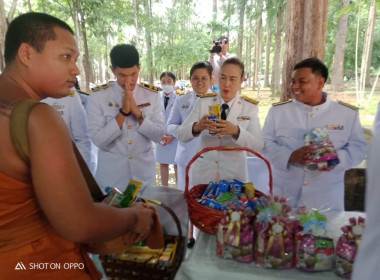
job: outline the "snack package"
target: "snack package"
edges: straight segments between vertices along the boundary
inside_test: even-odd
[[[290,219],[288,215],[291,209],[287,204],[287,199],[275,196],[273,197],[256,199],[258,212],[254,227],[256,236],[255,245],[255,260],[258,265],[266,268],[283,269],[288,269],[293,267],[294,247],[293,222]]]
[[[339,275],[350,280],[352,271],[353,265],[360,243],[361,238],[364,228],[365,222],[365,218],[359,216],[358,219],[354,218],[349,218],[349,225],[344,226],[340,229],[342,229],[343,233],[340,237],[337,243],[336,252],[335,272]]]
[[[304,208],[302,213],[299,213],[299,223],[303,229],[296,234],[296,267],[301,270],[308,272],[333,270],[334,262],[334,244],[333,239],[326,236],[326,231],[327,217],[316,210],[309,213]]]
[[[332,169],[340,163],[339,159],[333,144],[329,139],[329,135],[328,134],[327,129],[316,128],[310,133],[304,135],[305,145],[309,145],[315,150],[315,154],[312,160],[308,163],[307,168],[311,170],[315,170],[317,169],[321,171],[327,171]]]
[[[245,210],[241,208],[239,209],[233,206],[234,210],[231,209],[223,211],[224,215],[220,223],[217,234],[217,256],[227,259],[232,259],[241,262],[252,262],[254,257],[253,252],[253,245],[254,231],[252,225],[253,212]]]

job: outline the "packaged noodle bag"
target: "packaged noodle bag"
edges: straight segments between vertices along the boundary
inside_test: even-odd
[[[353,217],[349,219],[349,225],[344,226],[341,228],[343,232],[337,243],[336,252],[336,265],[335,270],[337,274],[347,279],[350,279],[352,271],[354,261],[359,247],[361,238],[364,228],[365,222],[365,218],[361,217],[355,218]]]
[[[311,272],[332,270],[334,262],[334,244],[333,239],[326,236],[327,217],[316,210],[309,213],[306,212],[306,208],[303,208],[303,212],[299,213],[299,222],[303,229],[296,234],[296,267],[303,271]]]
[[[231,205],[231,209],[223,211],[223,217],[220,223],[217,234],[217,256],[227,259],[231,259],[242,262],[253,262],[253,243],[254,233],[252,224],[253,212],[244,208]]]
[[[286,199],[274,197],[265,202],[265,199],[259,199],[259,204],[261,205],[255,223],[255,232],[256,236],[255,247],[255,260],[257,264],[266,268],[283,269],[293,268],[294,245],[293,224],[288,215],[290,208],[286,203]]]
[[[315,150],[315,154],[312,160],[308,163],[307,168],[311,170],[317,169],[321,171],[327,171],[333,169],[337,165],[338,165],[340,161],[337,154],[333,144],[329,139],[329,135],[328,134],[327,129],[316,128],[310,133],[304,135],[305,145],[309,145]]]

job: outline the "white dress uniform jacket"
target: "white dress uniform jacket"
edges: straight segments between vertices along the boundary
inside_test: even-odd
[[[197,96],[196,92],[192,90],[183,95],[177,97],[174,104],[169,117],[168,122],[168,131],[171,135],[175,135],[178,139],[177,131],[180,125],[184,122],[191,112],[194,106]],[[196,153],[199,143],[199,138],[195,138],[187,143],[180,141],[178,141],[176,153],[175,157],[175,161],[177,165],[178,187],[181,191],[185,189],[185,170],[187,165]]]
[[[373,133],[375,134],[379,132],[380,132],[380,104],[379,102],[378,106],[374,122],[373,129]]]
[[[204,130],[199,134],[200,140],[198,151],[207,147],[228,146],[235,146],[246,147],[259,152],[263,147],[263,141],[261,135],[260,123],[258,115],[258,110],[257,101],[238,95],[233,100],[229,102],[230,107],[226,120],[239,126],[240,132],[239,137],[236,139],[229,135],[217,136],[210,135],[209,130]],[[248,175],[246,159],[246,152],[238,151],[227,151],[225,152],[211,152],[205,153],[203,157],[197,159],[191,171],[191,186],[198,184],[206,184],[211,181],[215,181],[219,171],[221,178],[230,181],[236,179],[244,182],[248,182]],[[193,110],[185,121],[178,129],[177,133],[179,141],[188,142],[195,138],[192,132],[192,128],[194,123],[199,121],[204,115],[209,114],[209,106],[217,104],[222,105],[224,102],[220,95],[215,94],[206,94],[202,96],[197,100]]]
[[[263,129],[263,136],[265,144],[263,154],[270,162],[272,166],[274,185],[274,191],[287,198],[293,207],[305,205],[309,208],[324,209],[329,208],[337,210],[344,210],[344,177],[345,171],[360,163],[364,158],[366,151],[366,145],[357,110],[329,99],[324,92],[325,102],[317,106],[309,106],[295,100],[281,103],[281,105],[273,106],[269,111]],[[301,166],[287,163],[293,151],[305,146],[304,135],[316,128],[326,128],[340,160],[340,164],[330,171],[309,170]]]
[[[156,145],[156,162],[158,163],[169,164],[175,164],[175,155],[176,153],[178,140],[175,138],[170,144],[163,146],[159,144]],[[164,121],[166,125],[166,129],[165,134],[167,135],[171,135],[175,136],[168,131],[168,127],[167,125],[171,110],[172,110],[177,95],[175,91],[174,91],[168,96],[169,98],[168,103],[166,108],[165,110],[164,103],[164,99],[165,95],[162,91],[161,96],[161,101],[163,105],[162,107],[163,109],[162,113],[164,117]]]
[[[380,180],[380,135],[378,132],[373,139],[370,145],[367,164],[367,174],[366,195],[365,199],[366,205],[366,222],[358,253],[355,260],[353,269],[352,280],[371,280],[379,278],[380,264],[380,254],[378,253],[380,248],[380,214],[379,216],[380,208],[379,200],[380,194],[379,182]]]
[[[98,164],[95,178],[99,184],[103,189],[108,186],[115,187],[123,192],[131,179],[139,181],[143,183],[141,191],[144,187],[154,185],[156,174],[156,163],[153,150],[152,141],[159,142],[164,134],[165,128],[162,115],[162,107],[160,97],[157,91],[147,89],[142,85],[136,85],[134,92],[134,97],[138,106],[145,115],[145,118],[141,126],[133,115],[127,116],[121,130],[115,118],[119,113],[123,99],[123,90],[116,81],[109,86],[94,92],[89,96],[88,103],[88,109],[89,133],[95,145],[99,147],[98,156]]]
[[[94,171],[91,167],[91,140],[88,131],[87,118],[85,110],[81,102],[79,95],[75,90],[71,90],[71,95],[58,99],[49,97],[40,101],[54,107],[64,120],[69,130],[71,137],[91,171],[94,172]]]

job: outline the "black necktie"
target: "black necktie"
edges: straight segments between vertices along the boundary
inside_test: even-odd
[[[164,99],[164,106],[165,110],[168,104],[169,98],[169,96],[165,96]]]
[[[221,118],[222,120],[226,120],[227,116],[226,110],[230,109],[229,108],[229,105],[225,103],[223,104],[222,105]]]

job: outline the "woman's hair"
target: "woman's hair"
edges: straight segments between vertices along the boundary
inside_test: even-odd
[[[200,61],[196,63],[192,66],[192,67],[190,71],[190,80],[195,70],[200,69],[205,69],[207,70],[210,77],[211,79],[212,75],[213,69],[211,64],[209,62],[205,61]]]
[[[228,59],[222,64],[221,69],[222,71],[222,68],[226,65],[234,65],[238,66],[241,70],[241,77],[245,76],[244,75],[244,64],[240,59],[236,57],[233,57]]]
[[[175,84],[176,80],[176,76],[171,72],[163,72],[160,76],[160,81],[163,77],[167,76],[171,77],[173,80]]]

